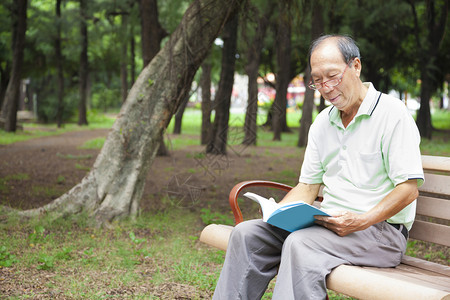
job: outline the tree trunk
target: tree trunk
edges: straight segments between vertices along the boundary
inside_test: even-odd
[[[62,125],[63,121],[63,109],[64,87],[63,59],[61,45],[61,39],[62,41],[61,32],[61,24],[62,20],[61,15],[61,0],[56,0],[56,14],[57,18],[56,22],[57,22],[56,28],[57,32],[57,35],[55,39],[55,55],[57,67],[57,83],[58,81],[57,88],[58,102],[57,113],[57,125],[59,129]]]
[[[241,1],[195,0],[186,11],[181,23],[165,46],[144,70],[140,74],[130,92],[112,129],[89,174],[76,186],[64,195],[44,207],[20,213],[27,216],[40,214],[49,211],[55,211],[59,214],[71,214],[86,210],[100,225],[114,219],[137,214],[148,170],[152,163],[159,145],[160,137],[184,98],[191,88],[190,84],[198,68],[228,17],[235,14]]]
[[[87,117],[87,109],[88,87],[88,72],[89,74],[88,65],[88,42],[87,19],[87,0],[80,0],[80,10],[81,22],[80,24],[81,42],[80,69],[79,74],[80,74],[79,78],[80,92],[79,106],[78,125],[82,126],[88,124]]]
[[[130,38],[130,62],[131,60],[130,67],[130,86],[132,86],[134,84],[136,76],[136,65],[135,61],[136,57],[135,52],[135,42],[133,26],[132,27]]]
[[[433,129],[431,117],[430,105],[430,101],[433,91],[433,80],[430,76],[428,71],[426,69],[426,66],[424,66],[420,69],[425,69],[421,71],[421,80],[420,103],[420,107],[417,116],[416,123],[420,132],[421,136],[428,139],[432,139],[432,133]]]
[[[143,64],[145,68],[150,62],[157,54],[160,50],[160,44],[162,39],[167,36],[167,32],[162,28],[159,22],[157,4],[157,0],[140,0],[141,16],[141,34],[142,46]],[[164,137],[161,133],[160,140],[160,148],[157,152],[157,156],[168,156],[168,151],[164,142]]]
[[[297,145],[299,147],[304,147],[307,145],[309,129],[312,124],[312,113],[314,105],[314,92],[316,91],[306,88],[304,96],[304,100],[302,108],[302,116],[300,120],[299,137]],[[309,63],[305,71],[305,77],[304,75],[305,82],[309,82],[310,78],[311,79]]]
[[[121,48],[120,67],[121,89],[121,94],[122,102],[125,102],[128,92],[128,70],[127,72],[128,64],[128,40],[127,36],[128,22],[128,17],[126,13],[121,14]]]
[[[162,39],[168,35],[168,34],[162,27],[159,22],[157,4],[157,0],[140,0],[141,24],[141,31],[142,51],[144,66],[145,67],[160,50],[160,43]]]
[[[4,67],[3,68],[0,64],[0,108],[2,107],[4,102],[3,103],[6,94],[6,90],[10,79],[11,67],[11,66],[9,62],[6,62]]]
[[[175,115],[175,120],[174,125],[173,134],[181,134],[182,123],[182,119],[185,109],[186,108],[189,101],[190,96],[189,92],[182,102],[180,106]]]
[[[201,109],[202,113],[201,138],[201,144],[206,146],[209,142],[211,123],[211,75],[212,65],[207,58],[202,65],[202,72],[200,80],[201,94]]]
[[[27,20],[27,0],[17,0],[13,2],[13,46],[13,55],[11,73],[10,79],[5,93],[5,97],[2,106],[2,117],[4,120],[4,130],[8,132],[15,132],[17,124],[17,112],[19,99],[21,80],[21,75],[24,55],[25,39]]]
[[[226,151],[228,134],[229,110],[230,110],[231,97],[234,80],[235,63],[237,42],[238,15],[231,18],[227,23],[224,28],[222,36],[224,43],[222,53],[222,64],[221,75],[218,90],[214,101],[215,115],[211,137],[206,148],[207,153],[226,155]]]
[[[248,100],[245,120],[244,129],[245,135],[242,143],[245,145],[256,145],[257,137],[257,124],[258,102],[258,86],[257,79],[259,75],[259,67],[261,59],[261,52],[264,45],[264,39],[269,22],[270,14],[265,14],[259,18],[254,38],[248,45],[247,58],[248,62],[245,68],[246,73],[249,79],[248,86]],[[270,13],[273,13],[271,4],[268,8]]]
[[[426,11],[424,12],[426,20],[425,25],[425,30],[426,34],[421,35],[422,29],[419,25],[419,20],[414,1],[410,0],[409,3],[411,7],[414,20],[414,30],[416,42],[416,48],[418,52],[422,83],[421,87],[420,100],[421,103],[416,122],[421,136],[428,139],[432,139],[432,134],[433,128],[431,119],[430,104],[430,100],[433,93],[437,88],[438,84],[436,78],[435,70],[439,68],[435,65],[438,63],[439,52],[445,33],[446,24],[448,15],[449,2],[448,0],[441,2],[431,0],[426,2]],[[426,36],[425,42],[422,42],[421,36]]]
[[[291,52],[291,31],[290,8],[290,1],[279,1],[280,9],[280,15],[277,28],[276,50],[278,69],[276,75],[276,94],[274,102],[272,106],[272,126],[274,133],[273,140],[281,140],[281,133],[284,131],[289,131],[286,120],[287,96],[287,89],[290,82]]]
[[[306,87],[306,89],[304,97],[304,101],[302,109],[302,116],[300,122],[299,135],[299,139],[297,145],[299,147],[306,147],[308,139],[308,135],[310,127],[312,123],[312,116],[314,105],[314,91]],[[312,11],[311,38],[313,41],[320,36],[324,32],[323,8],[319,1],[314,1],[312,4],[313,13]],[[306,84],[310,83],[311,77],[311,70],[308,62],[306,67],[304,79]]]

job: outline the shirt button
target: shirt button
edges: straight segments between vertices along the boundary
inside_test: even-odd
[[[346,144],[345,146],[344,144],[342,147],[343,150],[346,150],[347,148]]]

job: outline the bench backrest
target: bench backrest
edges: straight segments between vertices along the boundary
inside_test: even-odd
[[[425,183],[419,189],[419,196],[417,200],[417,205],[416,220],[410,232],[410,238],[444,245],[450,247],[450,158],[446,157],[428,156],[423,155],[422,160],[425,176]]]

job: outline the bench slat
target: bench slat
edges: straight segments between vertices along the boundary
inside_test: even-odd
[[[419,191],[437,194],[450,195],[450,176],[449,176],[434,174],[425,173],[425,180],[424,184],[420,187],[419,186]]]
[[[450,200],[430,197],[424,196],[419,196],[417,203],[417,214],[420,215],[438,218],[445,219],[449,220],[450,216]]]
[[[422,156],[422,161],[423,169],[427,170],[436,171],[446,172],[450,172],[450,157],[449,157],[423,155]]]
[[[446,226],[444,225],[426,222],[424,221],[416,220],[414,223],[412,228],[410,232],[410,238],[435,243],[449,247],[450,247],[450,226]]]
[[[345,265],[341,265],[333,270],[331,274],[327,277],[327,288],[360,299],[372,299],[377,300],[394,299],[399,300],[422,299],[445,299],[450,296],[449,292],[442,290],[444,287],[433,284],[409,277],[406,272],[402,272],[396,268],[378,268],[358,267]]]

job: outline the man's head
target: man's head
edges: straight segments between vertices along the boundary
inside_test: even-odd
[[[361,63],[359,50],[352,38],[345,36],[330,35],[323,36],[313,42],[310,49],[309,61],[311,69],[311,75],[312,81],[310,87],[319,91],[324,98],[330,102],[343,113],[343,116],[348,116],[353,117],[363,100],[367,90],[362,83],[360,79],[361,69]]]
[[[325,35],[320,37],[313,41],[310,47],[309,52],[308,59],[309,57],[309,64],[311,61],[311,54],[320,44],[326,40],[331,39],[335,39],[337,47],[341,54],[344,62],[349,63],[355,58],[360,58],[360,52],[358,47],[355,42],[351,37],[342,35]]]

